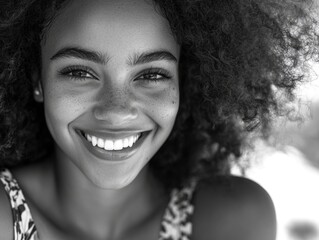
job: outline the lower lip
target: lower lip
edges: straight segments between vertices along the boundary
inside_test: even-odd
[[[90,153],[96,157],[105,161],[113,161],[115,162],[128,159],[136,153],[148,134],[150,132],[143,132],[142,135],[136,142],[132,147],[124,148],[121,150],[115,150],[111,151],[102,149],[98,147],[94,147],[91,142],[90,142],[85,138],[81,132],[77,131],[77,132],[85,147]]]

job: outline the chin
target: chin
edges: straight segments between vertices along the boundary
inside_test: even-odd
[[[109,176],[101,178],[97,177],[93,178],[95,179],[90,179],[93,184],[99,188],[107,190],[119,190],[127,187],[131,184],[133,183],[136,178],[136,176],[130,175],[128,176]]]

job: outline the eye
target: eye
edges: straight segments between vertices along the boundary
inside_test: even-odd
[[[168,80],[172,78],[169,72],[163,69],[157,69],[151,68],[153,69],[149,69],[141,73],[137,79],[137,80],[141,80],[153,82],[162,81]]]
[[[160,80],[164,78],[167,78],[161,74],[153,73],[148,73],[150,74],[145,74],[140,77],[140,79],[151,80]]]
[[[97,80],[98,79],[95,75],[91,69],[85,66],[69,66],[59,71],[59,74],[63,76],[68,77],[75,80],[80,80],[93,79]]]
[[[92,75],[84,71],[80,70],[75,70],[70,72],[66,75],[77,78],[90,78],[91,76]]]

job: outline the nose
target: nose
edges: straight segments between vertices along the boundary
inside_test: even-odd
[[[134,120],[138,117],[138,112],[137,108],[133,106],[133,100],[129,93],[124,91],[115,91],[110,89],[101,93],[101,97],[99,98],[98,102],[94,108],[93,112],[96,119],[102,121],[111,126],[120,126],[130,122]]]

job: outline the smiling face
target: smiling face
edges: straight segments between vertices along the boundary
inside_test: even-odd
[[[62,9],[52,23],[41,44],[42,56],[42,65],[41,80],[46,121],[49,129],[55,141],[58,159],[61,163],[69,161],[94,183],[103,188],[121,188],[132,182],[168,137],[172,129],[179,106],[179,96],[178,73],[179,47],[172,35],[167,21],[154,8],[153,3],[141,0],[77,0],[71,2]]]

